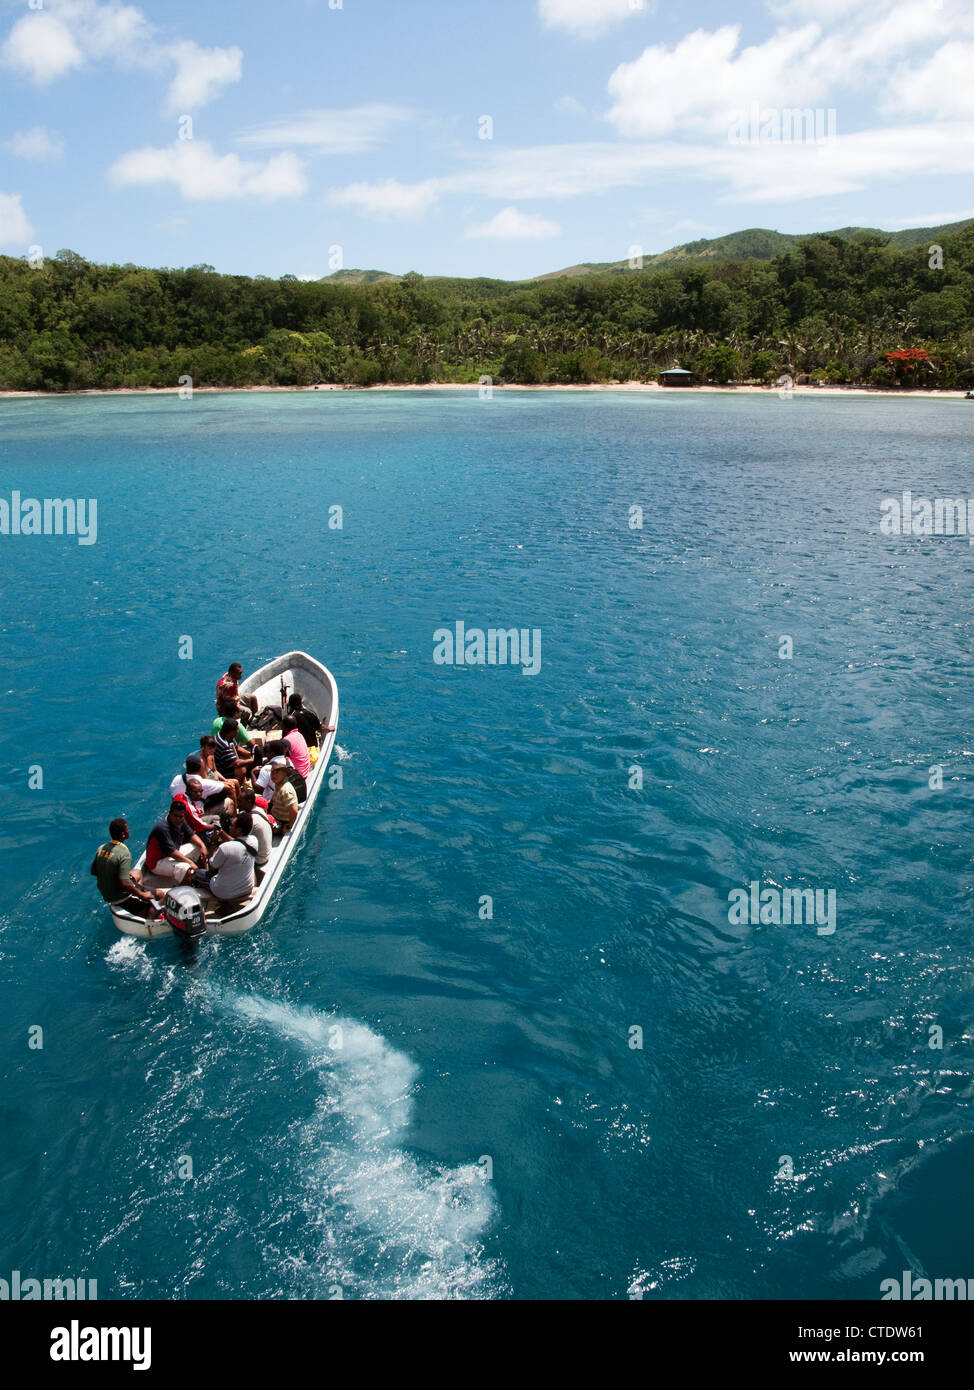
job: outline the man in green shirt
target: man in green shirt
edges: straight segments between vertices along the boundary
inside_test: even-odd
[[[239,745],[244,746],[252,742],[252,735],[238,719],[238,727],[236,735],[236,741]],[[211,730],[212,737],[215,737],[221,730],[228,717],[236,718],[236,716],[220,715],[214,721]]]
[[[164,897],[164,890],[149,891],[143,888],[137,871],[133,870],[131,854],[125,843],[129,836],[129,826],[123,817],[112,821],[109,827],[110,842],[100,846],[91,865],[91,874],[96,876],[99,890],[104,900],[113,905],[120,905],[133,898],[151,904],[156,897]]]

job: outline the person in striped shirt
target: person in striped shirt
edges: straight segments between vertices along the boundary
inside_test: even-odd
[[[254,757],[236,744],[239,721],[234,718],[226,718],[220,730],[215,735],[215,760],[216,768],[223,777],[241,781],[246,779],[254,763]]]

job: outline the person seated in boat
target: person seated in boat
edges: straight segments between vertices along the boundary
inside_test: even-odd
[[[219,712],[221,696],[228,697],[233,703],[232,714],[256,715],[258,710],[258,702],[254,695],[241,695],[239,691],[239,682],[244,672],[240,662],[232,662],[217,684],[216,691],[216,705]]]
[[[174,795],[173,800],[183,803],[186,809],[186,822],[191,832],[204,840],[208,848],[212,848],[215,832],[218,827],[217,819],[207,820],[203,797],[202,778],[187,775],[185,789]],[[227,798],[226,804],[230,804]]]
[[[264,761],[260,766],[253,769],[251,778],[255,791],[269,802],[273,795],[274,788],[271,776],[271,771],[274,760],[283,757],[290,770],[294,768],[288,756],[288,745],[282,740],[273,740],[267,744],[264,750]]]
[[[205,864],[209,855],[201,837],[192,834],[186,822],[186,807],[181,801],[173,800],[167,816],[156,824],[148,837],[144,869],[160,877],[171,878],[176,884],[180,884],[197,868],[197,858]]]
[[[245,747],[255,740],[255,736],[241,721],[233,701],[223,699],[217,705],[218,713],[212,724],[210,733],[214,736],[220,733],[223,726],[228,718],[234,719],[239,723],[236,737],[238,744]]]
[[[299,804],[303,804],[307,798],[307,780],[297,769],[291,760],[288,740],[283,740],[286,751],[285,755],[288,768],[287,779],[295,789]]]
[[[229,798],[235,810],[237,783],[208,775],[205,769],[202,754],[190,754],[185,761],[185,770],[174,778],[170,785],[170,795],[174,799],[187,793],[187,784],[191,778],[200,782],[202,810],[198,814],[218,812],[224,808],[224,804]],[[197,798],[190,798],[194,803]]]
[[[224,778],[217,768],[215,759],[216,745],[216,738],[211,734],[206,734],[200,737],[200,747],[201,769],[203,777],[218,782],[224,786],[226,795],[235,794],[239,787],[237,780],[232,778]]]
[[[334,731],[334,726],[325,726],[313,708],[304,704],[302,694],[293,691],[287,701],[287,714],[294,719],[309,748],[320,742],[321,734]]]
[[[278,830],[283,834],[293,828],[298,815],[299,806],[297,792],[289,780],[289,771],[285,758],[275,758],[271,764],[271,775],[274,791],[269,810],[277,823]]]
[[[147,890],[142,883],[140,872],[132,867],[132,856],[126,844],[130,834],[128,823],[124,818],[116,818],[109,825],[109,841],[98,848],[89,872],[97,878],[98,888],[104,901],[131,911],[143,912],[159,898],[166,896],[163,889]]]
[[[210,733],[215,738],[222,733],[227,722],[232,719],[236,725],[236,733],[235,740],[242,755],[250,756],[257,763],[261,762],[263,744],[263,740],[246,728],[235,712],[224,703],[222,711],[213,722]]]
[[[209,868],[196,871],[194,882],[203,887],[227,910],[242,905],[254,891],[256,862],[260,844],[254,834],[251,814],[241,811],[233,820],[229,834],[220,830],[221,842],[212,855]]]
[[[307,779],[297,768],[291,756],[291,741],[295,736],[296,731],[292,730],[287,737],[275,742],[281,749],[286,760],[288,768],[288,779],[294,787],[298,798],[299,804],[303,804],[307,797]],[[308,760],[310,768],[310,751]]]
[[[288,716],[283,720],[282,733],[283,741],[289,745],[289,756],[297,772],[306,780],[310,777],[311,765],[309,747],[293,716]]]
[[[215,760],[216,767],[223,777],[233,779],[239,782],[246,779],[254,763],[254,757],[240,748],[236,741],[239,724],[235,718],[227,718],[216,735]]]
[[[258,852],[254,863],[258,871],[262,870],[267,863],[273,846],[273,834],[276,823],[266,808],[266,801],[262,807],[251,788],[242,788],[238,804],[241,813],[245,812],[251,815],[253,833],[258,842]],[[258,882],[262,875],[258,874]]]

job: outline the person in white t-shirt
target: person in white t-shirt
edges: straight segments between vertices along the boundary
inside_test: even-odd
[[[282,741],[276,741],[268,745],[267,750],[268,758],[257,773],[254,782],[256,793],[269,802],[272,798],[274,793],[274,785],[272,777],[272,768],[276,765],[284,765],[289,769],[293,769],[294,763],[285,755],[287,745]]]
[[[240,812],[231,824],[231,832],[211,856],[209,869],[196,873],[196,881],[201,884],[222,904],[243,902],[253,892],[255,885],[255,868],[259,845],[253,830],[252,816],[246,812]]]
[[[186,758],[185,771],[175,776],[170,785],[170,795],[174,797],[188,793],[188,781],[197,779],[201,785],[202,799],[204,805],[221,796],[225,801],[228,796],[235,812],[237,783],[225,783],[205,776],[202,770],[202,757],[197,754],[191,754]]]
[[[261,869],[267,864],[273,845],[273,827],[266,811],[261,807],[257,806],[253,790],[249,788],[241,788],[239,799],[240,813],[247,812],[252,816],[252,831],[258,843],[258,853],[255,861],[257,869]]]

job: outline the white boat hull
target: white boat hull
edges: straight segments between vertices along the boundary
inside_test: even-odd
[[[334,745],[338,720],[338,692],[334,678],[325,667],[303,652],[292,651],[277,658],[240,682],[240,694],[257,696],[258,707],[280,704],[280,682],[284,676],[288,693],[297,692],[318,714],[323,724],[336,727],[325,735],[307,782],[307,798],[300,808],[294,827],[275,844],[265,868],[265,876],[252,897],[243,907],[221,918],[207,918],[207,932],[219,935],[236,935],[250,930],[258,923],[269,905],[290,859],[294,853],[326,778],[326,771]],[[152,922],[113,905],[111,911],[117,927],[124,933],[146,939],[173,935],[172,928],[162,919]],[[144,853],[135,867],[143,868]]]

